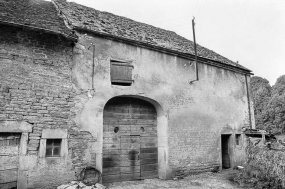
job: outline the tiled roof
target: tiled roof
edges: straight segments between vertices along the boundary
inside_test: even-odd
[[[41,0],[0,0],[0,23],[4,23],[9,24],[34,28],[47,31],[54,33],[60,34],[72,38],[76,37],[72,32],[72,30],[66,27],[62,18],[58,16],[58,12],[52,2],[45,1]]]
[[[65,0],[53,0],[66,17],[73,27],[78,28],[84,28],[92,31],[124,38],[141,42],[155,46],[161,47],[183,53],[191,54],[194,55],[194,43],[191,41],[179,35],[174,32],[155,27],[147,24],[142,23],[120,16],[119,16],[106,12],[99,11],[73,2],[68,2]],[[197,48],[197,55],[201,57],[216,61],[250,71],[246,68],[237,63],[230,60],[208,49],[198,45]]]

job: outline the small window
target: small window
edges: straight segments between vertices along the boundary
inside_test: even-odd
[[[133,65],[129,64],[130,63],[117,61],[112,60],[111,63],[111,84],[113,85],[130,86],[131,86],[132,82],[133,82],[132,77],[132,75]]]
[[[46,142],[46,157],[60,157],[61,145],[62,139],[47,139]]]
[[[19,133],[0,133],[0,146],[19,146],[20,142],[20,140],[21,134]]]
[[[236,145],[240,145],[241,143],[241,134],[237,134],[235,135]]]

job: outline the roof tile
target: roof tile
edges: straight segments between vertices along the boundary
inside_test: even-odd
[[[0,23],[5,23],[24,26],[34,28],[40,29],[64,35],[64,36],[77,37],[73,33],[71,29],[67,28],[64,23],[64,20],[59,16],[57,11],[55,7],[52,2],[45,1],[41,0],[0,0]]]

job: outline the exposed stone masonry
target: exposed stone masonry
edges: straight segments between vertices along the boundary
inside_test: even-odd
[[[96,154],[91,152],[89,155],[91,156],[89,157],[85,157],[86,152],[87,154],[91,151],[87,151],[89,142],[94,142],[96,141],[89,132],[83,132],[85,131],[79,132],[73,130],[69,132],[70,136],[69,143],[69,152],[71,155],[73,166],[74,167],[76,176],[80,176],[79,175],[83,168],[88,166],[92,166],[96,167]]]
[[[70,99],[70,94],[57,94],[53,92],[44,92],[40,90],[32,91],[32,88],[21,85],[18,87],[13,85],[11,86],[5,86],[1,87],[1,93],[0,98],[2,98],[1,107],[2,110],[0,116],[0,121],[26,121],[33,125],[33,132],[29,134],[29,144],[28,149],[30,154],[36,154],[39,146],[39,142],[41,134],[43,128],[64,128],[72,126],[74,124],[70,118],[73,116],[70,110],[74,105],[72,97]]]
[[[76,177],[85,166],[96,166],[96,155],[88,150],[90,142],[96,141],[89,132],[82,132],[75,123],[76,112],[81,111],[76,105],[78,103],[76,96],[80,94],[72,82],[72,56],[73,50],[71,42],[58,36],[29,30],[7,26],[0,26],[0,82],[0,121],[25,121],[29,123],[33,126],[33,131],[29,133],[28,146],[28,155],[38,155],[42,129],[56,129],[54,128],[68,129],[68,157],[72,163],[70,168],[74,170]],[[41,183],[34,177],[38,174],[37,169],[35,173],[30,173],[36,186]],[[47,174],[52,172],[52,170],[46,170]],[[87,158],[85,153],[90,154]]]
[[[74,119],[75,114],[73,110],[75,106],[74,97],[75,93],[74,88],[71,82],[71,70],[70,66],[72,59],[72,48],[69,42],[56,36],[44,34],[32,31],[23,31],[10,27],[5,27],[1,26],[0,47],[1,47],[0,56],[1,81],[0,88],[0,121],[26,121],[33,125],[33,132],[29,134],[28,150],[30,154],[37,154],[42,130],[44,128],[70,128],[75,126]],[[76,138],[77,134],[73,134],[71,138]]]

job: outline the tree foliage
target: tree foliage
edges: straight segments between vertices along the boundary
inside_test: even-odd
[[[263,114],[269,101],[270,101],[271,95],[271,87],[268,80],[265,79],[257,76],[255,76],[251,78],[250,83],[250,87],[253,100],[254,104],[254,111],[256,123],[256,127],[260,129],[265,129],[264,127],[265,123],[264,116]]]
[[[276,82],[274,86],[273,84],[272,91],[272,95],[280,95],[280,96],[285,94],[285,75],[283,75],[279,77]]]
[[[263,114],[265,122],[265,125],[268,130],[272,130],[275,133],[281,133],[285,132],[285,75],[279,77],[276,82],[274,86],[273,84],[271,95],[271,98],[264,110]]]
[[[250,85],[253,98],[255,111],[256,127],[259,129],[263,129],[272,131],[274,133],[281,133],[285,132],[285,74],[277,79],[276,84],[271,87],[268,80],[264,79],[260,77],[252,77]]]

